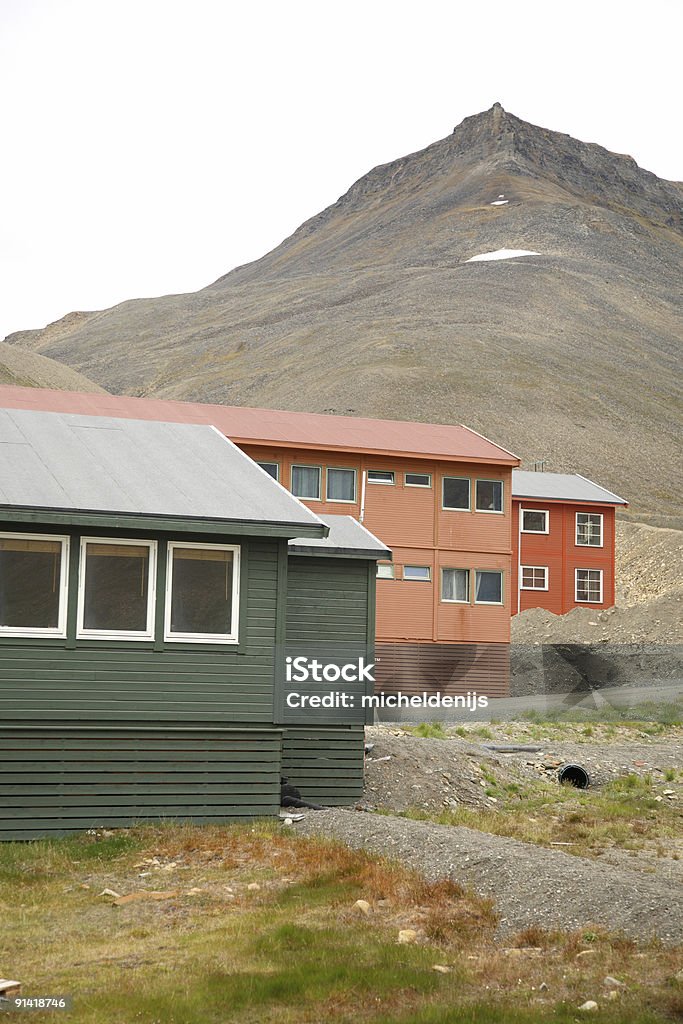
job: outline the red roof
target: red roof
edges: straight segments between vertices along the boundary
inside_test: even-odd
[[[0,407],[175,422],[213,425],[236,443],[266,444],[270,446],[344,450],[391,455],[403,454],[457,461],[485,462],[517,466],[520,459],[466,426],[375,419],[242,407],[214,405],[93,393],[84,393],[0,385]]]

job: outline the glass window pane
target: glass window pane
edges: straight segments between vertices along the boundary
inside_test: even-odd
[[[320,499],[320,479],[321,471],[320,467],[292,466],[291,473],[291,490],[294,495],[301,498]]]
[[[355,481],[356,475],[354,470],[350,469],[327,469],[327,500],[355,502]]]
[[[406,486],[431,487],[431,474],[409,473],[405,473],[405,482]]]
[[[21,629],[57,629],[59,624],[60,592],[62,545],[59,541],[27,540],[19,538],[0,538],[0,626]]]
[[[476,583],[475,600],[479,603],[502,603],[502,573],[495,571],[476,571]]]
[[[386,484],[393,485],[395,481],[394,472],[392,471],[372,470],[368,470],[367,475],[368,483]]]
[[[403,571],[403,576],[404,580],[412,580],[429,581],[431,578],[431,571],[429,567],[425,566],[411,566],[405,565]]]
[[[279,464],[276,462],[258,462],[257,464],[274,479],[277,481],[279,478]]]
[[[175,547],[172,554],[171,632],[189,634],[232,635],[232,601],[234,552],[217,549],[183,548]]]
[[[384,563],[377,563],[377,578],[384,579],[394,579],[394,567],[392,564]]]
[[[523,520],[522,529],[526,532],[546,532],[547,512],[543,511],[529,510],[523,511]]]
[[[442,600],[446,601],[469,602],[469,570],[463,569],[444,569],[442,573]]]
[[[502,511],[502,481],[476,480],[476,511]]]
[[[467,478],[457,478],[447,477],[443,479],[443,508],[448,509],[469,510],[470,506],[470,480]]]
[[[106,544],[93,542],[86,544],[85,583],[83,609],[83,629],[102,631],[146,632],[148,628],[148,597],[150,548],[145,545]]]
[[[600,514],[591,514],[577,513],[577,532],[576,543],[580,545],[597,546],[601,546],[602,542],[602,518]]]

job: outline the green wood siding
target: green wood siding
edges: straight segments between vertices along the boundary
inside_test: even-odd
[[[282,772],[301,792],[303,798],[315,803],[331,806],[353,804],[361,798],[363,790],[364,728],[356,726],[348,728],[286,728],[283,735],[282,756]]]
[[[275,729],[250,730],[134,727],[123,725],[107,727],[87,726],[28,726],[0,727],[0,839],[26,839],[83,830],[92,827],[118,827],[176,817],[195,822],[219,822],[277,813],[279,806],[281,751],[281,733]]]

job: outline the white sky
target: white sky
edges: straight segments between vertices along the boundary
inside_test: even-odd
[[[0,0],[0,339],[13,330],[42,326],[72,310],[105,308],[127,298],[199,289],[235,266],[259,257],[336,198],[373,166],[412,152],[450,133],[457,122],[500,101],[506,109],[527,120],[632,155],[640,165],[664,177],[683,180],[683,150],[680,139],[680,51],[683,5],[679,0],[574,0],[570,5],[524,0],[478,4],[428,0],[241,0]]]

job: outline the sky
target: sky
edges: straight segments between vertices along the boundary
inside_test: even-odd
[[[0,0],[0,338],[14,331],[43,326],[73,310],[103,309],[130,298],[198,290],[242,263],[258,258],[339,196],[372,167],[415,151],[450,133],[461,120],[498,102],[524,119],[634,157],[640,165],[664,178],[683,180],[683,147],[680,140],[680,41],[683,36],[683,4],[678,0],[575,0],[570,6],[525,0],[479,4],[440,0],[289,0],[184,0]]]

